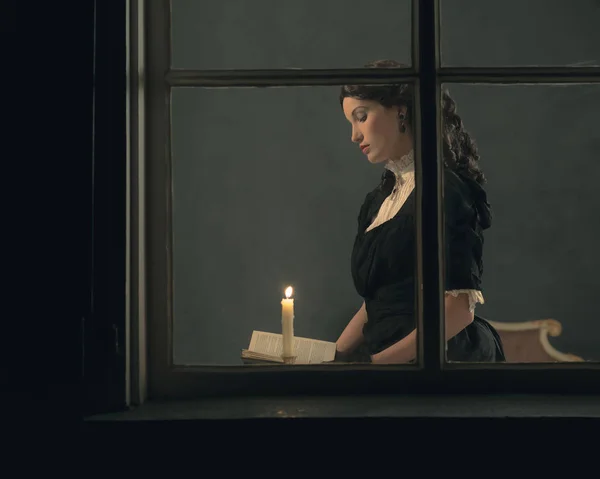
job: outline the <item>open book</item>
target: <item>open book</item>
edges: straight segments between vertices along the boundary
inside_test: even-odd
[[[281,334],[258,331],[253,331],[248,349],[243,349],[241,355],[245,363],[263,362],[284,363],[281,357],[283,345]],[[332,361],[335,359],[336,345],[334,342],[330,342],[300,337],[294,337],[293,346],[293,353],[296,357],[294,364],[315,364]]]

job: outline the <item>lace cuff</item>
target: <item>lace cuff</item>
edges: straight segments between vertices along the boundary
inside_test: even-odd
[[[482,294],[480,290],[464,289],[457,290],[446,291],[446,294],[449,294],[457,298],[459,294],[468,294],[469,300],[469,308],[470,312],[474,312],[476,303],[484,304],[485,301]]]

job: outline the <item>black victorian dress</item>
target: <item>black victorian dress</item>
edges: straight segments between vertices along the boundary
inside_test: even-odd
[[[396,179],[391,171],[385,171],[381,184],[367,195],[359,213],[358,228],[351,257],[351,268],[354,284],[358,294],[364,298],[368,319],[363,328],[364,343],[363,348],[371,355],[378,353],[407,336],[416,326],[415,300],[416,218],[416,202],[414,189],[394,218],[366,232],[376,215],[384,200],[391,193]],[[445,167],[444,176],[445,239],[445,290],[480,290],[483,268],[483,231],[491,226],[491,210],[484,190],[477,182]],[[447,361],[496,362],[505,360],[501,340],[494,328],[482,318],[475,316],[474,321],[447,342]]]

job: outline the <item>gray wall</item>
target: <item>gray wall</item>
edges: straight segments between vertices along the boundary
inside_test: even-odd
[[[239,350],[247,345],[252,329],[280,331],[280,300],[284,287],[291,283],[296,289],[296,334],[334,341],[361,302],[351,283],[349,263],[358,210],[366,192],[378,181],[382,168],[369,165],[350,139],[350,129],[337,104],[338,87],[255,89],[176,89],[173,94],[174,278],[174,360],[181,364],[239,364]],[[477,310],[488,318],[501,321],[519,321],[552,317],[563,322],[564,335],[551,341],[558,349],[600,360],[600,329],[594,301],[599,282],[600,253],[595,246],[600,233],[595,215],[599,202],[595,195],[600,137],[594,115],[600,105],[600,86],[507,86],[449,85],[467,127],[476,138],[489,182],[487,188],[495,213],[495,223],[486,238],[484,286],[487,304]],[[355,1],[221,1],[205,2],[173,0],[173,66],[177,68],[322,68],[359,67],[371,59],[391,58],[410,63],[410,7],[408,1],[379,0],[366,3]],[[494,6],[493,2],[443,1],[443,61],[450,65],[594,64],[600,56],[599,2],[513,1]]]

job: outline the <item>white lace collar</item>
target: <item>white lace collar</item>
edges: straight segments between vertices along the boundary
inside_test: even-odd
[[[410,172],[414,172],[414,150],[412,150],[407,154],[402,156],[401,158],[393,160],[389,160],[384,167],[394,173],[396,179],[400,184],[404,183],[406,174]]]

